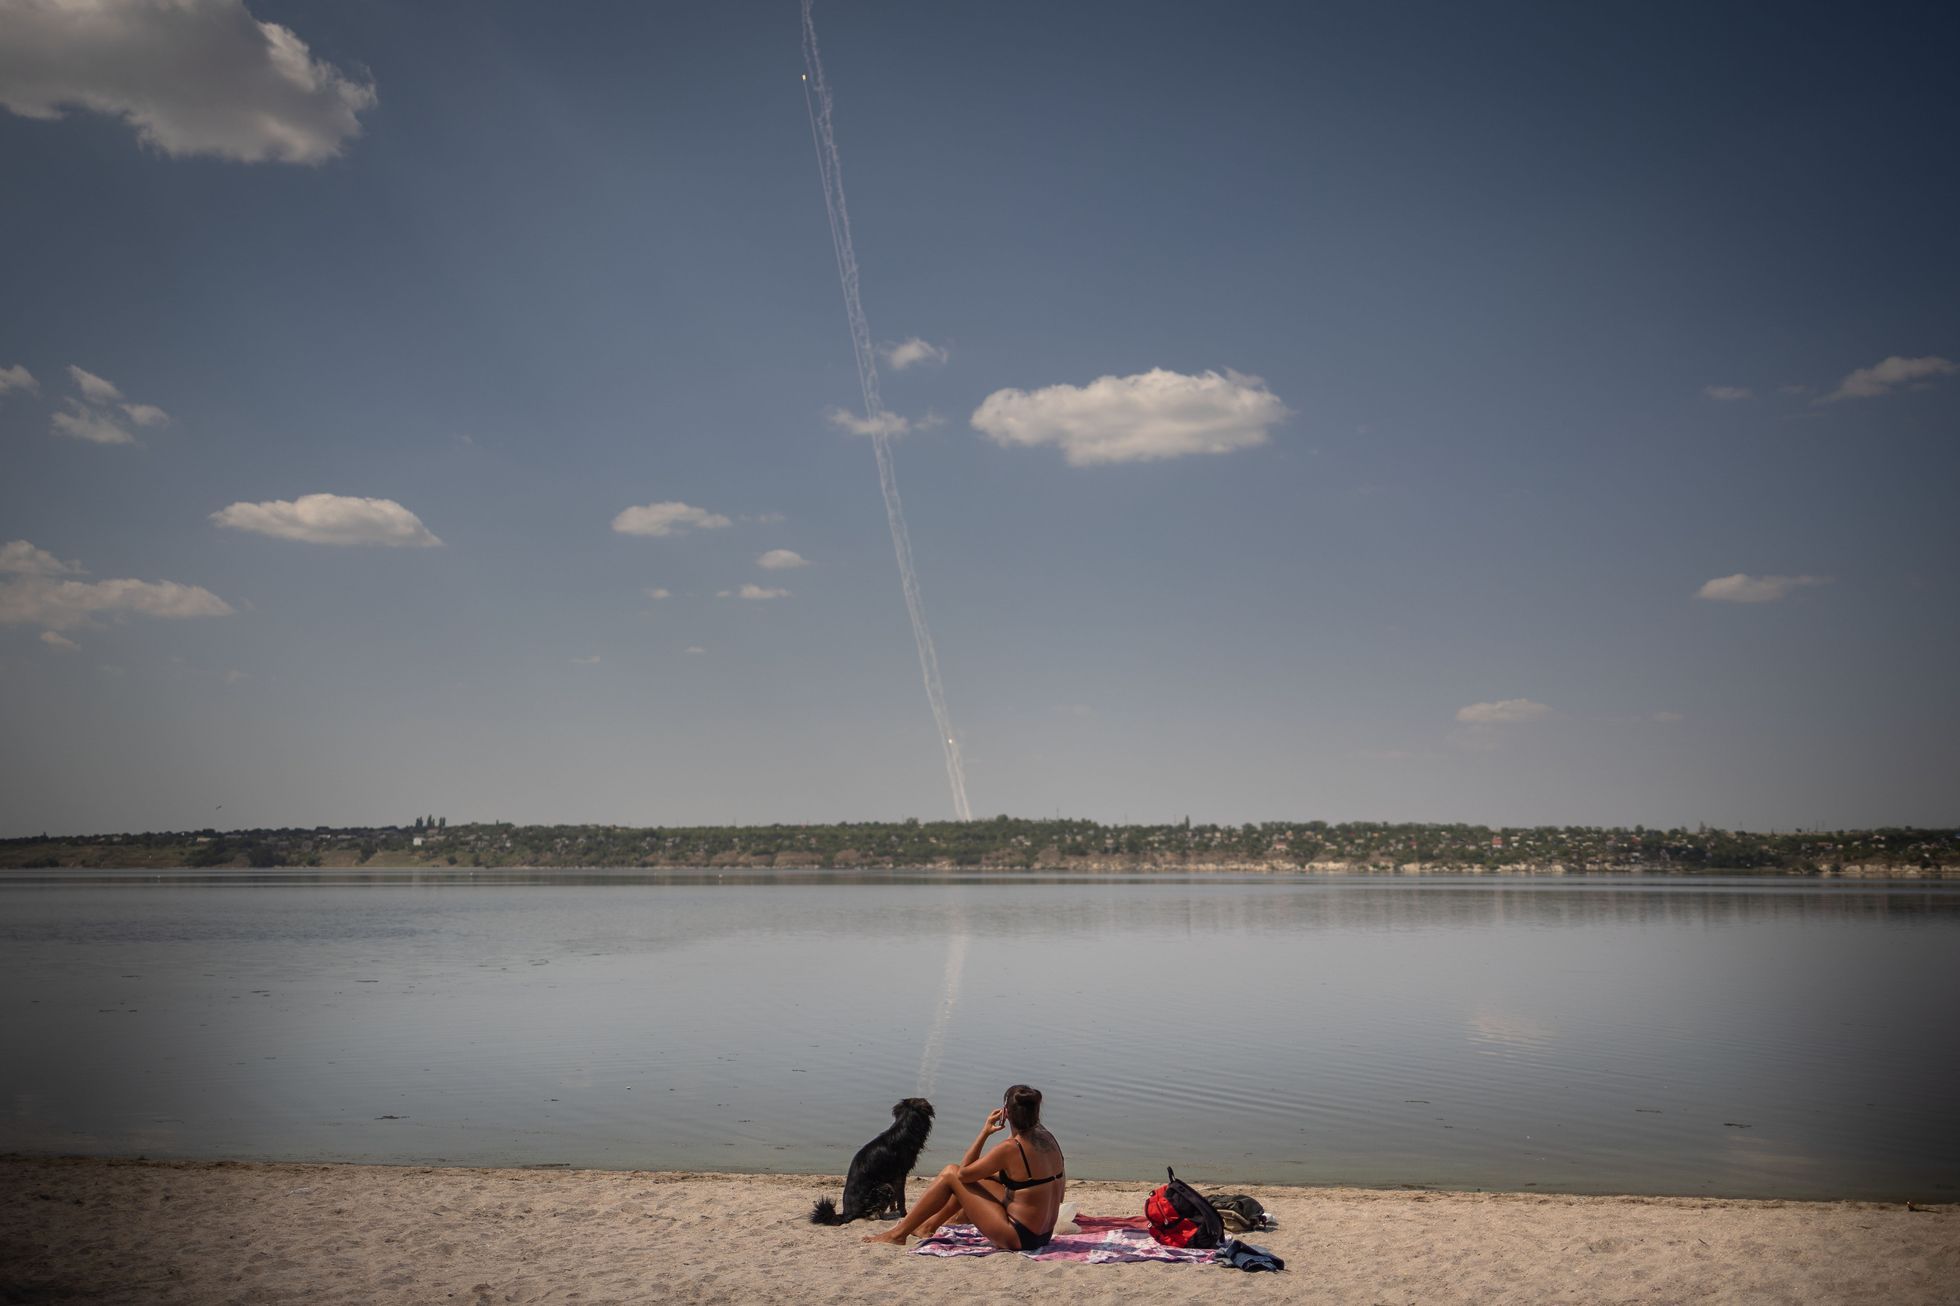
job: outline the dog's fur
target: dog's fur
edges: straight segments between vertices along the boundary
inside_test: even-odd
[[[841,1213],[829,1198],[818,1199],[809,1218],[816,1224],[839,1225],[861,1218],[903,1217],[905,1213],[904,1185],[931,1131],[934,1110],[930,1102],[922,1098],[907,1098],[892,1106],[893,1124],[862,1147],[854,1157],[847,1172]]]

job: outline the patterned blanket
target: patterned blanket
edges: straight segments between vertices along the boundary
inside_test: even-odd
[[[1078,1217],[1079,1233],[1056,1236],[1047,1246],[1036,1252],[1015,1253],[1040,1261],[1068,1261],[1095,1264],[1138,1262],[1213,1263],[1215,1250],[1167,1247],[1153,1240],[1145,1217]],[[911,1249],[916,1254],[948,1257],[989,1255],[1006,1250],[992,1245],[972,1224],[950,1224]]]

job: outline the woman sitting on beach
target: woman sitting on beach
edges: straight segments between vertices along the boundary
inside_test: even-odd
[[[1009,1250],[1035,1251],[1046,1245],[1052,1237],[1064,1191],[1063,1156],[1054,1136],[1040,1123],[1041,1092],[1024,1084],[1007,1089],[1003,1107],[992,1111],[959,1165],[947,1165],[896,1227],[863,1240],[903,1246],[910,1235],[929,1237],[943,1224],[955,1220],[973,1223],[993,1245]],[[982,1155],[985,1142],[1005,1125],[1012,1128],[1012,1137]]]

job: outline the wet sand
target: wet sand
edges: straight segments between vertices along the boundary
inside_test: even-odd
[[[980,1303],[1063,1296],[1083,1306],[1140,1306],[1196,1300],[1283,1302],[1960,1302],[1960,1206],[1910,1211],[1903,1205],[1284,1188],[1252,1188],[1280,1225],[1252,1239],[1288,1260],[1282,1275],[1250,1275],[1218,1266],[1040,1264],[1013,1254],[950,1261],[859,1244],[864,1225],[825,1229],[806,1222],[812,1199],[839,1190],[838,1180],[808,1176],[0,1158],[0,1302],[192,1303],[889,1302],[944,1298]],[[1151,1181],[1070,1183],[1069,1195],[1087,1215],[1139,1214]]]

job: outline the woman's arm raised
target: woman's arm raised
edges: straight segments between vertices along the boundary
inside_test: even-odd
[[[979,1158],[988,1138],[1004,1127],[1004,1110],[997,1108],[989,1114],[979,1134],[967,1150],[962,1159],[962,1166],[971,1166]]]
[[[968,1184],[984,1179],[992,1179],[1007,1169],[1007,1159],[1012,1144],[1003,1142],[983,1155],[966,1160],[960,1167],[946,1166],[946,1170],[956,1170],[962,1182]]]

